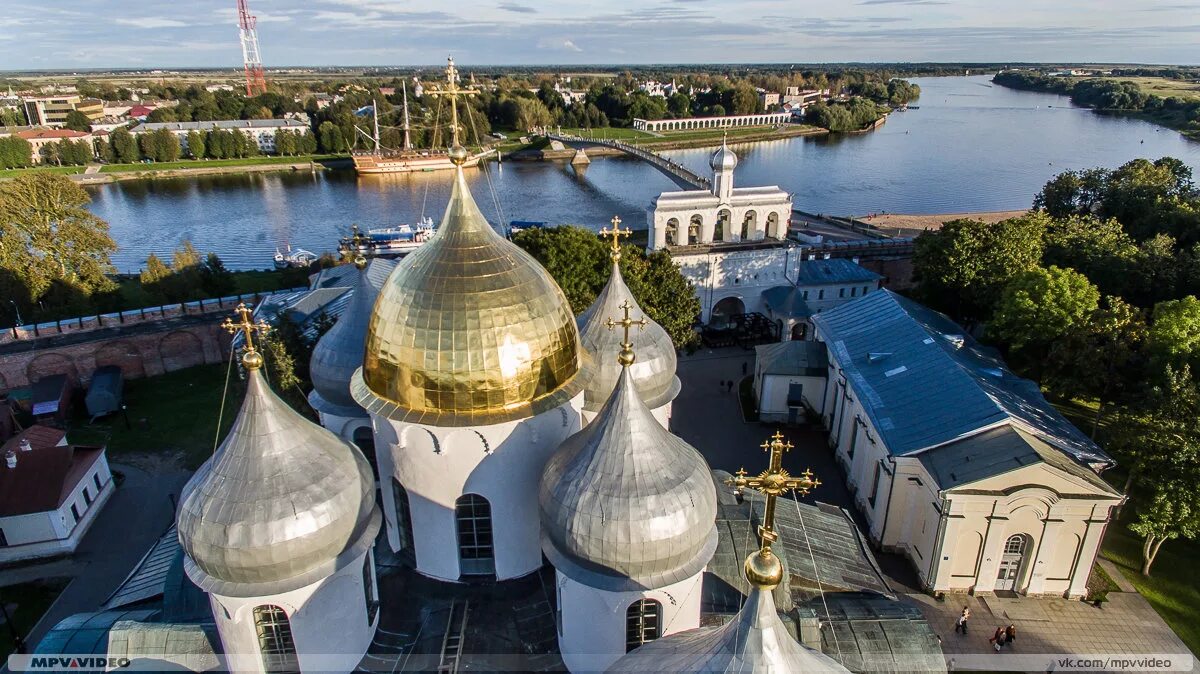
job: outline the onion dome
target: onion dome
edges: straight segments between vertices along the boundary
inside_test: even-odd
[[[849,672],[846,668],[831,658],[796,641],[779,617],[771,592],[783,579],[783,569],[777,557],[767,548],[750,554],[745,565],[746,576],[753,587],[738,614],[723,626],[689,630],[648,642],[617,660],[607,671],[613,673],[656,672],[744,673]]]
[[[726,139],[723,138],[721,147],[710,156],[710,167],[716,171],[731,171],[736,168],[738,161],[738,157],[727,145]]]
[[[262,359],[248,339],[243,364],[248,371],[248,389],[238,416],[221,446],[187,483],[181,495],[177,526],[188,576],[204,591],[229,596],[256,596],[291,591],[323,579],[371,547],[382,521],[375,501],[373,472],[360,450],[302,416],[273,394],[260,372]],[[247,308],[243,323],[249,325]]]
[[[435,237],[400,262],[382,289],[369,322],[363,366],[351,385],[353,398],[369,412],[395,420],[445,426],[492,424],[526,418],[564,404],[582,390],[585,377],[580,372],[583,362],[576,323],[565,296],[550,275],[531,256],[493,230],[473,200],[459,165],[447,209]]]
[[[623,279],[617,262],[614,258],[612,273],[608,282],[591,306],[578,317],[582,344],[591,356],[590,379],[585,390],[585,409],[594,413],[600,409],[615,388],[622,370],[617,358],[622,339],[620,333],[608,328],[607,319],[620,315],[622,303],[628,302],[633,313],[644,314]],[[671,338],[659,324],[649,321],[643,328],[630,334],[630,342],[638,357],[629,368],[635,387],[648,407],[656,409],[674,400],[682,388],[676,375],[677,355]]]
[[[307,398],[313,408],[323,413],[350,418],[367,416],[365,412],[351,396],[350,383],[354,373],[363,362],[367,329],[378,290],[370,281],[365,258],[360,257],[354,262],[359,269],[349,302],[339,319],[318,341],[313,351],[310,363],[310,377],[314,387]]]
[[[543,534],[542,549],[557,570],[580,583],[602,590],[623,591],[660,587],[686,579],[702,571],[716,550],[716,495],[709,468],[697,451],[658,423],[637,392],[630,367],[623,367],[614,391],[593,422],[564,441],[545,467],[539,487],[539,503]],[[625,343],[621,360],[625,365],[633,362],[633,353]]]

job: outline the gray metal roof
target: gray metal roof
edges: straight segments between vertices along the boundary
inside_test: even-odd
[[[46,633],[36,647],[34,652],[40,654],[106,654],[108,647],[108,635],[114,624],[124,620],[142,621],[153,620],[159,612],[154,609],[140,609],[138,610],[120,610],[75,614],[63,619]]]
[[[629,370],[625,368],[611,397],[591,424],[565,440],[546,465],[538,490],[544,551],[556,569],[579,582],[611,591],[661,587],[701,572],[716,550],[716,493],[707,464],[696,450],[661,426],[638,395]]]
[[[813,313],[803,296],[803,292],[798,287],[791,285],[781,285],[762,291],[761,296],[765,304],[774,314],[791,317],[810,317]]]
[[[1046,463],[1079,478],[1115,498],[1119,497],[1119,492],[1090,469],[1073,461],[1063,453],[1032,435],[1010,425],[1003,425],[935,448],[917,455],[921,463],[942,489],[951,489],[1037,463]]]
[[[214,624],[190,624],[146,623],[128,620],[122,620],[113,624],[109,631],[107,653],[109,657],[153,662],[156,671],[202,672],[224,670],[219,637]]]
[[[100,607],[107,610],[119,608],[161,597],[168,571],[180,552],[177,530],[173,522],[165,533],[156,541],[122,583]]]
[[[638,648],[617,660],[607,671],[611,673],[632,672],[779,673],[788,672],[847,672],[845,668],[832,658],[799,643],[780,619],[770,592],[755,587],[751,592],[741,610],[730,622],[718,627],[693,629],[657,639]]]
[[[824,598],[813,598],[797,608],[799,614],[811,613],[821,620],[821,647],[824,652],[855,673],[926,672],[937,673],[947,671],[946,660],[937,636],[918,608],[876,594],[835,592],[825,594]]]
[[[614,263],[610,279],[594,302],[577,318],[582,346],[592,355],[593,377],[585,389],[585,409],[596,412],[604,405],[615,387],[622,369],[617,360],[623,338],[622,330],[607,328],[607,319],[619,320],[625,315],[621,306],[627,300],[630,305],[630,315],[635,321],[644,317],[644,312],[624,282],[618,265]],[[631,369],[636,388],[648,406],[653,409],[670,402],[678,395],[681,385],[676,375],[677,355],[671,338],[660,325],[651,320],[644,328],[631,331],[631,342],[637,358]]]
[[[308,401],[319,411],[346,417],[366,417],[366,413],[354,400],[350,393],[350,381],[356,369],[362,366],[364,354],[367,329],[378,290],[370,281],[366,267],[357,276],[348,305],[332,328],[320,338],[313,351],[310,363],[310,375],[313,385]]]
[[[757,369],[761,370],[764,374],[823,377],[827,375],[828,363],[828,354],[825,345],[816,341],[795,340],[755,346]]]
[[[796,284],[800,286],[812,285],[839,284],[878,281],[882,276],[860,266],[851,260],[844,258],[830,258],[828,259],[802,260],[797,265],[797,275]]]
[[[194,474],[182,492],[177,522],[180,542],[187,555],[184,567],[192,580],[203,590],[229,596],[255,596],[280,593],[303,587],[333,572],[371,545],[382,520],[375,500],[373,471],[358,449],[303,417],[272,393],[259,370],[250,370],[246,396],[237,419],[218,451]]]
[[[826,341],[832,360],[837,362],[893,456],[911,455],[938,444],[952,441],[1000,423],[1015,422],[1025,426],[1036,436],[1096,468],[1112,465],[1112,459],[1051,406],[1034,382],[1015,376],[991,349],[983,347],[948,318],[884,288],[812,317],[819,337]]]

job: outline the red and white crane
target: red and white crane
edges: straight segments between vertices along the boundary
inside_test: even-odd
[[[238,7],[240,34],[244,61],[247,96],[252,97],[266,92],[266,83],[259,48],[256,27],[256,17],[250,14],[246,0],[238,0]]]

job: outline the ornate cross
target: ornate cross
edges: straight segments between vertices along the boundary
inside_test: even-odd
[[[770,454],[769,468],[756,476],[750,477],[744,469],[739,469],[733,478],[727,479],[726,484],[740,490],[746,488],[752,489],[766,495],[767,501],[763,522],[759,529],[763,551],[769,551],[771,544],[779,537],[773,528],[776,502],[777,497],[791,490],[797,490],[803,495],[821,484],[813,478],[811,471],[807,470],[798,477],[793,477],[781,466],[783,453],[793,448],[792,444],[785,441],[781,433],[777,431],[771,438],[760,446]]]
[[[458,85],[458,72],[452,57],[448,57],[448,63],[446,70],[447,86],[443,89],[433,89],[426,92],[433,97],[446,96],[450,98],[452,118],[451,126],[453,141],[453,146],[459,145],[459,138],[458,134],[459,128],[456,103],[459,96],[469,97],[474,96],[477,92],[471,88],[460,89]]]
[[[630,328],[637,325],[641,330],[650,322],[644,317],[635,321],[630,316],[631,304],[627,298],[620,306],[624,313],[624,317],[618,321],[614,321],[611,317],[607,319],[606,325],[610,331],[619,325],[623,327],[623,340],[621,344],[622,348],[619,354],[618,362],[625,367],[634,363],[634,354],[630,337]]]
[[[631,235],[631,229],[627,228],[623,230],[619,227],[621,220],[618,216],[614,216],[611,221],[612,229],[605,228],[600,230],[599,234],[602,238],[607,237],[611,237],[611,241],[610,246],[611,250],[610,255],[614,261],[618,261],[621,257],[620,244],[620,237],[627,237]]]
[[[233,311],[239,322],[235,323],[231,318],[227,317],[222,324],[221,327],[231,334],[244,333],[245,341],[245,348],[243,356],[243,364],[250,369],[254,369],[261,365],[261,358],[258,354],[253,342],[253,336],[256,331],[261,337],[269,332],[271,328],[266,322],[260,319],[256,324],[253,320],[252,310],[244,303],[240,303]]]

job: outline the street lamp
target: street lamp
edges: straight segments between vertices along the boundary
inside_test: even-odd
[[[19,326],[23,325],[23,321],[19,311],[19,308],[15,301],[11,299],[9,301],[12,305],[16,314],[17,321],[17,325]]]

